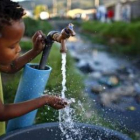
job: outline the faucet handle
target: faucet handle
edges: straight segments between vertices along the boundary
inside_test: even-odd
[[[71,23],[69,23],[67,27],[63,29],[62,29],[61,33],[59,37],[60,40],[65,39],[67,39],[71,36],[75,36],[76,34],[74,30],[73,31],[73,26],[75,26]]]
[[[76,34],[73,28],[74,25],[71,23],[70,22],[66,28],[66,33],[67,31],[70,35],[71,36],[75,36]]]
[[[48,33],[48,36],[52,39],[50,40],[56,41],[60,43],[61,43],[61,47],[60,52],[66,52],[67,50],[66,46],[65,45],[65,40],[69,38],[71,36],[75,36],[76,34],[74,30],[73,31],[73,26],[75,26],[71,23],[69,23],[67,27],[63,29],[62,30],[60,33],[56,31],[52,31]]]

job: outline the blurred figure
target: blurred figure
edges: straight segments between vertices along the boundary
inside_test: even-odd
[[[100,20],[101,16],[101,14],[99,10],[98,9],[97,7],[96,12],[96,19],[99,20]]]
[[[124,5],[123,3],[122,10],[122,20],[126,22],[130,22],[131,16],[131,7],[129,3],[125,3]]]
[[[121,21],[122,20],[121,11],[122,5],[120,1],[119,0],[115,6],[115,11],[114,20],[117,21]]]
[[[97,11],[96,16],[98,20],[102,22],[106,22],[106,15],[107,11],[105,6],[104,5],[100,5],[97,9]]]
[[[109,23],[113,22],[114,18],[114,12],[112,8],[109,8],[107,12],[107,22]]]

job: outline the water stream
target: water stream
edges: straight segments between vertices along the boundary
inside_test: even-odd
[[[70,104],[73,102],[75,102],[75,99],[71,98],[72,99],[67,100],[69,105],[67,106],[63,109],[59,111],[59,126],[63,136],[68,140],[74,140],[73,137],[77,137],[79,139],[77,140],[81,140],[82,136],[81,132],[80,132],[79,128],[76,128],[75,124],[74,126],[74,121],[73,117],[76,115],[74,115],[75,111],[74,109],[70,107]],[[61,66],[62,74],[62,86],[61,97],[65,99],[66,99],[65,91],[67,90],[66,85],[66,53],[62,53],[62,68]]]

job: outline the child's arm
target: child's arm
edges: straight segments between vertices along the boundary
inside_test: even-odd
[[[32,38],[33,44],[33,48],[29,51],[23,55],[15,59],[12,63],[13,64],[11,64],[4,66],[0,66],[0,70],[1,72],[10,73],[14,73],[18,71],[22,68],[23,68],[24,65],[29,62],[33,59],[40,53],[41,53],[44,47],[44,35],[41,31],[37,31],[39,32],[36,32]]]
[[[38,108],[44,105],[48,105],[54,108],[55,109],[60,109],[64,108],[67,104],[67,102],[63,100],[63,99],[56,96],[52,96],[46,95],[35,99],[20,103],[15,104],[11,104],[7,105],[2,104],[1,99],[0,102],[0,121],[5,121],[13,118],[18,117],[25,114]]]

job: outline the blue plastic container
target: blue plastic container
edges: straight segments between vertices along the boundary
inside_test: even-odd
[[[40,97],[43,93],[45,89],[45,87],[49,78],[50,73],[52,69],[51,67],[47,66],[46,65],[45,70],[39,70],[38,68],[38,64],[26,64],[24,69],[23,74],[20,81],[17,91],[14,103],[17,103],[25,101],[36,98]],[[35,110],[27,114],[20,117],[9,120],[8,124],[7,125],[7,132],[9,132],[18,129],[33,125],[35,117],[36,117],[37,110]]]

